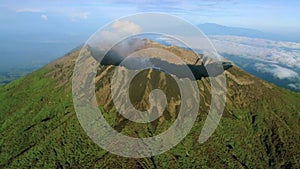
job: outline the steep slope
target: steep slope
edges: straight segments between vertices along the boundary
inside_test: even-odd
[[[71,79],[75,61],[79,53],[79,49],[29,75],[0,88],[0,168],[25,168],[29,167],[40,168],[300,168],[300,141],[300,125],[299,109],[300,95],[275,86],[248,74],[235,66],[225,71],[228,87],[226,107],[220,123],[216,131],[208,141],[203,144],[198,144],[198,139],[209,109],[210,99],[210,85],[208,77],[197,81],[200,89],[201,104],[199,114],[195,124],[188,136],[179,144],[167,152],[154,157],[137,159],[126,158],[110,154],[93,143],[83,130],[78,121],[72,103]],[[167,97],[169,104],[164,115],[154,122],[144,125],[131,122],[125,119],[115,111],[110,95],[110,80],[114,70],[114,66],[100,66],[96,80],[96,86],[97,100],[107,121],[117,130],[123,133],[137,137],[151,136],[161,132],[170,126],[176,117],[179,101],[178,89],[165,87],[174,82],[169,74],[152,69],[148,69],[137,75],[134,80],[130,95],[131,100],[136,108],[142,110],[149,106],[147,96],[151,89],[158,88],[165,90],[174,90],[172,95]],[[140,84],[140,80],[147,82],[138,87],[133,85]]]

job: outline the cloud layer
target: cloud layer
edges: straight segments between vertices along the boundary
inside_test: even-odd
[[[215,35],[210,37],[211,41],[216,48],[219,53],[233,55],[241,59],[249,59],[255,61],[255,65],[249,65],[258,72],[265,73],[269,75],[278,80],[286,82],[288,88],[296,90],[300,90],[300,43],[279,41],[275,41],[263,39],[243,37],[239,36],[233,36]]]
[[[294,79],[299,78],[299,74],[296,72],[290,69],[279,66],[274,64],[269,64],[257,63],[253,66],[255,66],[257,70],[261,72],[268,73],[272,74],[275,78],[277,78],[281,80],[286,79]]]
[[[276,64],[281,64],[292,68],[296,68],[300,69],[300,43],[291,42],[275,41],[263,39],[252,38],[236,36],[221,36],[209,36],[212,42],[216,48],[220,53],[225,53],[235,55],[244,58],[252,59],[260,61],[268,62]]]

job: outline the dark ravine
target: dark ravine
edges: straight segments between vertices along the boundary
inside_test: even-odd
[[[299,110],[300,94],[286,90],[252,76],[234,65],[224,72],[227,79],[227,85],[226,106],[220,123],[217,129],[210,139],[202,145],[197,142],[202,127],[206,118],[210,103],[210,88],[209,78],[201,75],[201,80],[197,80],[200,92],[200,98],[199,113],[193,128],[183,141],[167,152],[150,158],[133,159],[121,157],[110,153],[97,146],[86,134],[78,122],[73,106],[71,80],[75,62],[80,51],[77,50],[26,76],[0,88],[0,168],[300,168],[300,132],[300,123]],[[168,96],[168,105],[162,117],[152,123],[143,125],[127,121],[115,111],[110,95],[110,82],[115,66],[106,65],[99,68],[95,83],[97,100],[105,118],[112,126],[116,126],[121,133],[136,137],[148,137],[162,132],[170,126],[174,121],[180,105],[180,96],[176,88],[167,88],[174,83],[171,76],[162,71],[147,69],[138,74],[133,85],[143,82],[141,87],[135,87],[131,95],[137,109],[142,109],[148,106],[148,96],[151,89],[160,88],[171,94]],[[185,57],[189,56],[193,58],[189,64],[195,63],[194,54],[189,51],[161,46]],[[202,61],[195,65],[202,65]]]

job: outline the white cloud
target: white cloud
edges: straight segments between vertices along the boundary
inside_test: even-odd
[[[140,26],[134,23],[129,21],[120,20],[113,23],[113,24],[108,26],[99,32],[96,33],[93,38],[89,41],[89,45],[94,46],[100,46],[103,48],[109,48],[116,43],[127,36],[130,35],[139,33],[142,30]]]
[[[286,79],[299,78],[299,74],[296,72],[290,69],[279,66],[274,64],[270,64],[270,65],[259,63],[257,63],[253,66],[255,66],[257,70],[261,72],[268,73],[272,74],[272,76],[281,80]]]
[[[48,20],[48,16],[44,14],[42,14],[41,17],[43,21],[47,21]]]
[[[78,13],[73,13],[71,16],[71,21],[85,20],[88,19],[88,18],[90,14],[89,12],[76,12]]]
[[[238,36],[233,36],[215,35],[209,37],[219,53],[225,53],[231,55],[235,55],[236,57],[254,60],[257,62],[253,65],[255,70],[262,73],[265,73],[279,80],[288,81],[289,85],[288,86],[296,90],[300,90],[300,43],[293,42],[277,41],[269,40],[265,39],[253,38]]]
[[[16,12],[19,13],[27,13],[25,12],[30,13],[38,13],[43,12],[43,10],[38,8],[19,8],[21,9],[17,9]]]
[[[122,33],[137,33],[141,31],[141,30],[140,26],[135,24],[135,23],[128,21],[119,21],[119,20],[115,22],[112,26],[112,28],[116,30],[117,32]]]
[[[291,84],[293,83],[289,84],[288,85],[288,86],[296,90],[300,90],[300,83]]]
[[[218,52],[230,54],[238,56],[238,57],[251,59],[278,64],[284,65],[290,67],[300,68],[300,43],[292,42],[275,41],[263,39],[243,37],[237,36],[223,36],[220,35],[216,36],[209,36],[212,42],[216,48]]]

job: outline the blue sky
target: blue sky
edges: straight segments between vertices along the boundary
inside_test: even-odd
[[[178,1],[183,3],[174,3],[172,7],[167,3],[161,6],[159,2],[152,7],[154,11],[159,10],[172,13],[181,16],[195,24],[205,22],[212,22],[225,25],[232,26],[236,26],[254,28],[271,31],[281,31],[283,27],[284,30],[295,31],[299,31],[300,23],[299,21],[300,15],[299,11],[300,5],[299,1],[283,1],[269,0],[261,1],[253,0],[249,1],[227,0],[211,1],[206,0],[202,1],[195,1],[197,2],[189,1]],[[169,8],[165,8],[165,6],[169,6]],[[147,9],[147,6],[143,8]]]
[[[285,1],[283,0],[267,0],[263,1],[253,0],[249,1],[235,0],[199,0],[195,1],[179,0],[93,0],[42,0],[1,0],[0,9],[0,22],[2,23],[0,29],[0,50],[4,51],[0,57],[1,61],[0,66],[5,66],[4,63],[15,62],[20,59],[20,56],[30,58],[31,61],[42,62],[47,58],[50,60],[54,57],[58,57],[86,40],[95,31],[105,24],[120,17],[141,12],[163,12],[176,15],[185,19],[194,24],[210,22],[230,26],[234,26],[258,29],[266,32],[273,33],[295,35],[300,35],[300,1],[296,0]]]
[[[83,24],[91,24],[94,28],[105,23],[112,19],[116,19],[119,17],[139,12],[154,11],[164,12],[174,14],[182,17],[195,24],[206,22],[210,22],[232,26],[246,27],[275,32],[287,31],[291,33],[299,33],[300,23],[300,1],[296,0],[266,0],[262,1],[254,0],[249,1],[235,0],[200,0],[196,1],[176,0],[109,0],[95,1],[87,0],[83,1],[75,0],[70,1],[50,0],[41,1],[35,0],[2,0],[0,6],[0,19],[2,23],[8,23],[7,26],[11,28],[30,24],[34,31],[34,27],[39,28],[43,28],[43,22],[60,23],[60,27],[75,25],[74,22],[79,22]]]

